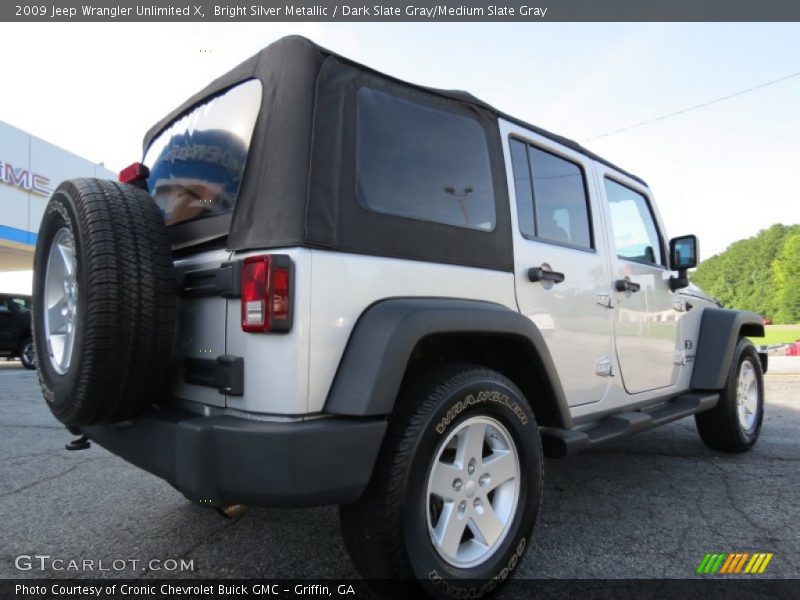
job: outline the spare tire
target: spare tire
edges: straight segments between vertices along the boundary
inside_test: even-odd
[[[96,179],[77,179],[63,182],[54,192],[44,212],[34,258],[33,307],[33,333],[38,359],[38,375],[43,394],[54,416],[68,427],[118,422],[137,416],[157,399],[165,383],[174,339],[176,298],[170,243],[162,214],[149,194],[134,186]]]

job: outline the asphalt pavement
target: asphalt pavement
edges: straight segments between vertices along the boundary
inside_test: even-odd
[[[176,577],[349,578],[358,576],[343,547],[336,507],[296,510],[252,508],[235,520],[227,520],[212,510],[192,503],[163,481],[132,466],[97,446],[76,453],[63,450],[71,436],[50,414],[40,394],[35,372],[25,371],[16,363],[0,363],[0,577]],[[700,440],[691,417],[565,460],[546,461],[544,499],[532,545],[516,574],[519,578],[690,578],[707,552],[770,552],[775,554],[763,577],[800,578],[800,358],[773,357],[767,378],[767,409],[760,441],[750,453],[733,456],[707,449]],[[103,561],[106,567],[116,560],[128,561],[123,569],[100,572],[44,569],[16,570],[17,556],[37,554],[66,559]],[[171,571],[170,559],[192,561],[192,571]],[[162,562],[145,567],[153,558]]]

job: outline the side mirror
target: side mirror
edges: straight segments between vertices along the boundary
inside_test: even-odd
[[[687,235],[685,236],[677,237],[670,240],[670,260],[671,268],[677,271],[686,270],[697,266],[697,256],[698,244],[696,235]]]
[[[687,235],[674,238],[670,241],[669,247],[670,251],[670,265],[671,269],[678,272],[678,277],[674,277],[670,278],[670,288],[674,291],[688,286],[689,282],[687,273],[688,269],[696,267],[698,262],[698,243],[696,235]]]

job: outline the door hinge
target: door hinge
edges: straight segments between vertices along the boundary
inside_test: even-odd
[[[186,271],[178,276],[178,293],[183,296],[192,297],[208,296],[237,297],[241,295],[242,261],[225,262],[218,267]]]
[[[673,309],[677,312],[687,312],[693,308],[693,305],[689,301],[682,297],[675,297],[673,300]]]
[[[597,291],[596,294],[596,303],[600,305],[608,308],[612,308],[612,297],[610,291]]]
[[[676,349],[673,353],[673,363],[676,365],[686,365],[686,360],[685,351],[681,349]]]
[[[596,374],[599,376],[606,377],[613,376],[613,363],[611,357],[605,356],[597,361],[596,366]]]

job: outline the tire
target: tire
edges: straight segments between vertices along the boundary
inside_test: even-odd
[[[69,427],[124,421],[138,415],[157,399],[168,370],[174,336],[176,298],[170,244],[163,218],[155,203],[146,192],[133,186],[95,179],[77,179],[61,183],[48,203],[42,221],[34,259],[33,316],[33,335],[38,354],[38,375],[43,395],[56,418]],[[48,265],[52,265],[52,278],[47,280]],[[48,304],[62,309],[48,311]],[[45,331],[48,323],[56,334]],[[63,279],[63,291],[57,287]]]
[[[543,469],[542,448],[536,420],[523,395],[511,381],[497,372],[471,365],[447,365],[410,371],[403,384],[370,482],[358,502],[339,507],[345,544],[361,575],[384,593],[395,596],[422,591],[432,596],[481,597],[501,585],[519,563],[528,545],[541,502]],[[453,483],[453,502],[444,503],[430,490],[433,465],[441,465],[439,452],[454,441],[457,445],[468,439],[484,439],[478,468],[470,475],[466,457],[454,458],[452,465],[466,467]],[[444,546],[436,544],[431,529],[441,525],[449,506],[453,513],[463,506],[464,536],[452,538],[462,540],[447,557]],[[495,487],[504,476],[496,469],[498,482],[488,481],[482,490],[483,459],[491,460],[495,452],[511,451],[512,444],[518,459],[515,478]],[[480,549],[481,530],[476,531],[477,498],[482,500],[481,512],[489,505],[506,528],[488,552]],[[481,432],[480,424],[486,424],[489,437],[471,438],[465,432]],[[448,471],[444,487],[433,486],[450,494]],[[446,449],[443,458],[449,459],[453,452]],[[406,586],[397,586],[397,580],[406,580]],[[492,451],[487,439],[497,445]],[[470,548],[478,553],[469,556]]]
[[[695,415],[696,426],[702,440],[709,448],[734,453],[742,453],[753,447],[759,436],[764,414],[764,387],[763,374],[760,361],[754,346],[747,340],[742,337],[736,346],[724,387],[720,394],[719,403],[712,409]],[[746,377],[748,382],[741,382],[739,377]],[[749,409],[741,414],[740,407]],[[745,389],[740,392],[740,382]],[[751,395],[745,394],[746,389]],[[740,405],[740,399],[745,403]]]
[[[37,367],[36,352],[32,336],[24,339],[20,346],[19,353],[20,360],[24,368],[30,370],[35,370]]]

